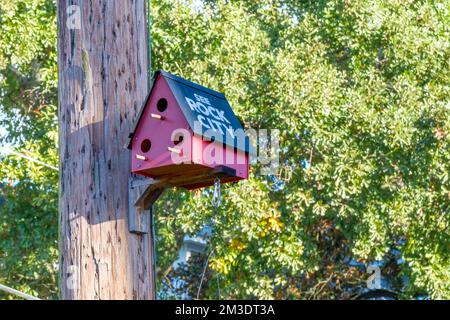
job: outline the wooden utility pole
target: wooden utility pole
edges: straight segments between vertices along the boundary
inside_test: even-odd
[[[130,152],[125,147],[135,115],[145,99],[147,92],[147,51],[145,0],[58,0],[59,99],[60,151],[60,231],[61,269],[60,286],[62,299],[153,299],[151,232],[140,235],[128,232],[128,186],[130,175]]]

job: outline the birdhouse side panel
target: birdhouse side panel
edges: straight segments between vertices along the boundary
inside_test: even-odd
[[[243,151],[229,147],[218,141],[211,142],[206,140],[198,135],[194,134],[192,138],[192,159],[193,163],[202,165],[211,168],[215,168],[221,166],[225,166],[235,170],[236,172],[236,177],[247,180],[249,171],[249,154]]]
[[[170,172],[181,156],[184,157],[184,162],[189,163],[190,159],[191,150],[183,150],[183,154],[179,154],[180,146],[180,134],[176,133],[186,132],[191,136],[192,132],[181,110],[164,77],[159,75],[155,81],[150,97],[148,99],[136,129],[132,143],[132,172],[154,177],[164,173],[165,171]]]

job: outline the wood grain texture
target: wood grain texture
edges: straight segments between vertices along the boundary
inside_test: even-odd
[[[147,46],[145,8],[144,0],[58,0],[59,98],[60,152],[60,230],[61,269],[60,284],[62,299],[154,299],[152,288],[151,233],[140,235],[128,233],[128,180],[130,176],[130,152],[124,147],[135,116],[147,94]],[[67,8],[72,5],[79,5],[82,21],[80,30],[72,30],[67,27]]]

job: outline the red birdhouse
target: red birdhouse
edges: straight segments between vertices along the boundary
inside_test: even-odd
[[[213,185],[215,177],[219,176],[222,182],[230,182],[248,178],[249,168],[249,154],[252,148],[240,122],[233,112],[228,102],[223,94],[186,80],[163,71],[157,71],[154,75],[152,87],[140,112],[131,134],[128,146],[132,153],[132,172],[143,176],[171,181],[171,185],[192,189]]]

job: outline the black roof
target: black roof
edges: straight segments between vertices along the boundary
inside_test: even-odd
[[[247,136],[244,143],[238,143],[236,138],[233,133],[236,130],[244,130],[239,120],[232,110],[224,94],[210,89],[164,71],[159,70],[154,73],[151,88],[144,104],[141,109],[129,137],[128,148],[131,149],[132,140],[136,129],[139,123],[154,87],[155,82],[159,75],[163,76],[167,82],[179,105],[190,127],[195,134],[218,141],[240,150],[254,153],[254,149],[250,144]],[[207,127],[214,127],[211,130]]]

